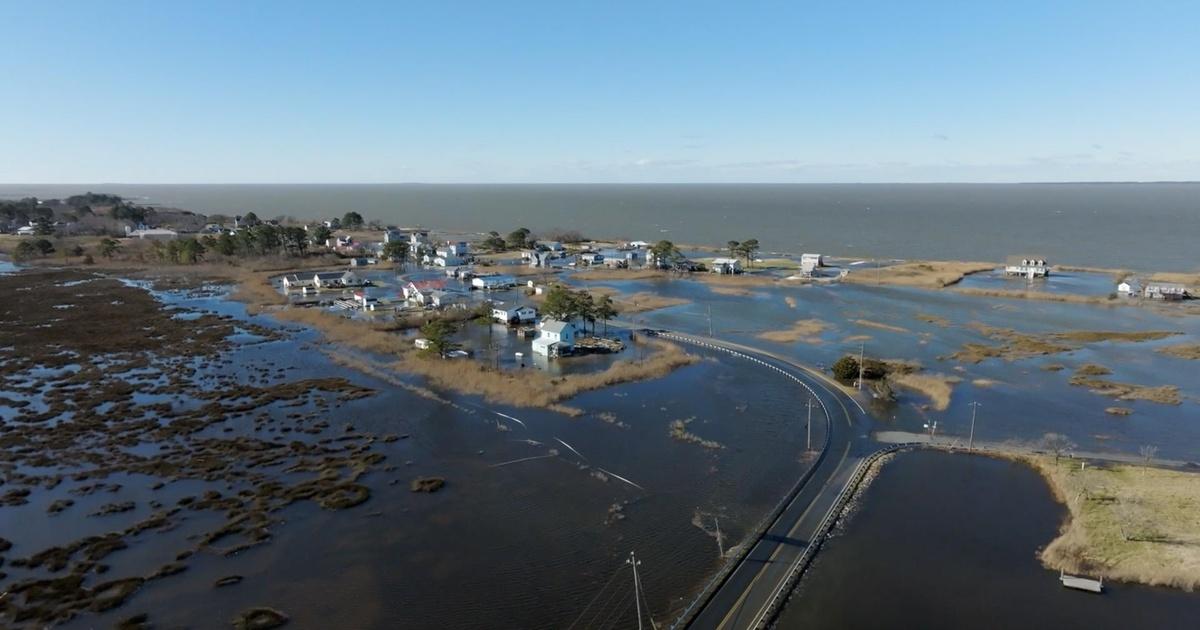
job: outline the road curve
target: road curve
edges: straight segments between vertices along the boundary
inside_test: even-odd
[[[659,333],[665,338],[724,350],[792,376],[819,401],[828,423],[826,444],[816,463],[792,490],[793,495],[779,514],[733,570],[729,572],[714,590],[707,591],[682,620],[690,620],[687,627],[702,630],[757,628],[765,625],[787,594],[789,579],[859,464],[870,449],[862,448],[869,440],[862,434],[867,425],[865,412],[858,402],[844,392],[828,384],[812,370],[776,354],[735,343],[673,332]]]

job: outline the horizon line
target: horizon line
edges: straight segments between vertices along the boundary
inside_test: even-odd
[[[641,182],[633,181],[595,182],[580,181],[564,182],[529,181],[498,182],[476,181],[437,182],[409,181],[398,181],[356,182],[352,181],[276,182],[267,181],[255,182],[76,182],[0,182],[0,186],[536,186],[660,186],[665,185],[684,186],[688,185],[705,186],[718,185],[763,186],[882,185],[1011,185],[1118,184],[1200,184],[1200,180],[1047,180],[1043,181],[916,181],[912,182],[898,181],[828,181],[824,182],[750,181],[716,181],[712,182],[666,181]]]

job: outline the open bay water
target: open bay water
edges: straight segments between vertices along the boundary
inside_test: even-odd
[[[899,454],[870,485],[843,530],[826,543],[777,622],[777,628],[878,628],[883,627],[960,628],[1070,627],[1075,628],[1164,628],[1185,626],[1200,610],[1199,594],[1120,583],[1107,583],[1103,596],[1062,588],[1056,572],[1043,568],[1035,554],[1055,536],[1066,512],[1037,472],[1019,463],[986,457],[926,451]]]
[[[426,185],[420,184],[188,185],[91,184],[87,185],[0,185],[0,198],[59,197],[88,191],[116,193],[144,203],[178,207],[205,213],[237,214],[252,211],[264,217],[287,215],[303,219],[329,218],[352,210],[387,224],[471,232],[494,230],[504,233],[522,225],[536,232],[557,228],[578,230],[591,238],[668,239],[678,243],[722,245],[729,240],[759,239],[765,252],[814,252],[844,257],[1001,261],[1010,254],[1035,254],[1047,257],[1051,263],[1141,270],[1190,271],[1200,266],[1194,243],[1200,232],[1200,183],[1114,184],[788,184]]]

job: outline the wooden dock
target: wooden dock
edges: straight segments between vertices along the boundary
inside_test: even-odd
[[[1060,581],[1064,587],[1096,593],[1103,593],[1103,581],[1077,576],[1068,575],[1064,573],[1060,572]]]

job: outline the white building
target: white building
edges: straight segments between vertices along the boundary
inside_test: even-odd
[[[1005,271],[1006,275],[1015,276],[1023,276],[1029,278],[1045,277],[1049,275],[1049,267],[1047,262],[1043,257],[1027,256],[1010,256],[1007,260]]]
[[[314,274],[312,285],[319,289],[330,289],[365,286],[368,283],[362,279],[353,271],[348,271],[344,272],[319,272]]]
[[[820,254],[814,254],[806,253],[801,255],[801,270],[802,274],[811,276],[815,273],[817,269],[824,266],[823,256]]]
[[[302,289],[314,287],[314,278],[310,277],[302,277],[296,274],[290,274],[283,277],[282,284],[285,290],[302,290]]]
[[[126,225],[126,236],[131,238],[150,239],[159,239],[166,240],[173,239],[178,237],[178,233],[172,230],[161,228],[154,228],[140,227],[136,230]]]
[[[714,273],[725,274],[734,274],[741,273],[742,269],[740,260],[735,258],[714,258],[709,266],[709,270]]]
[[[422,245],[428,244],[429,240],[429,231],[417,230],[409,233],[408,237],[410,246],[414,249]]]
[[[1190,297],[1186,286],[1178,283],[1156,282],[1148,282],[1143,291],[1143,296],[1150,299],[1167,300],[1182,300]]]
[[[565,354],[569,354],[573,349],[577,331],[572,323],[551,319],[546,319],[539,326],[539,335],[532,343],[532,349],[534,353],[549,357],[559,356]]]
[[[17,229],[17,235],[22,236],[31,236],[36,234],[36,227],[32,225],[27,225],[21,227]]]
[[[537,312],[535,308],[528,306],[520,306],[518,307],[494,307],[492,310],[492,316],[495,321],[505,324],[514,324],[530,323],[535,321],[537,317]]]
[[[601,265],[605,260],[605,255],[598,253],[586,253],[578,255],[580,263],[587,265]]]
[[[1117,285],[1117,293],[1127,296],[1131,296],[1139,293],[1140,289],[1136,280],[1132,279],[1128,279],[1121,282]]]
[[[517,282],[513,276],[498,274],[497,275],[479,276],[474,277],[471,282],[473,288],[486,290],[496,290],[510,288],[517,286]]]
[[[466,297],[460,293],[454,291],[442,290],[433,290],[428,292],[428,304],[436,308],[440,309],[465,306],[466,302]]]

